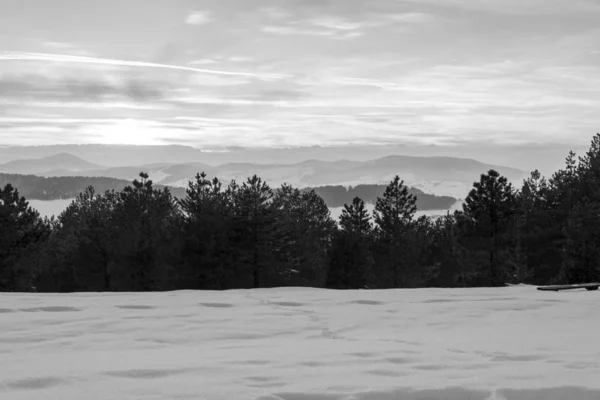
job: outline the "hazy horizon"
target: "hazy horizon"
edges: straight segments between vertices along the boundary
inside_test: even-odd
[[[596,66],[600,58],[599,4],[591,0],[418,0],[318,0],[194,1],[189,0],[105,2],[4,0],[0,5],[0,144],[6,145],[35,145],[72,143],[149,144],[183,144],[201,148],[409,144],[420,145],[477,144],[486,146],[549,142],[585,146],[600,124],[600,71]]]

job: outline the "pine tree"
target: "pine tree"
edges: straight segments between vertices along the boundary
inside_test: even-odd
[[[230,280],[234,272],[231,266],[233,264],[231,239],[232,219],[232,187],[225,189],[217,177],[210,181],[204,172],[196,175],[195,181],[190,182],[186,191],[186,197],[179,202],[184,215],[184,221],[185,242],[183,250],[183,260],[186,271],[181,271],[180,277],[182,288],[193,289],[227,289]]]
[[[371,252],[371,247],[373,236],[373,229],[368,212],[363,201],[356,196],[350,205],[345,204],[340,219],[340,229],[334,234],[328,272],[326,280],[326,287],[340,289],[356,289],[368,286],[372,279],[373,258]]]
[[[412,221],[417,210],[416,201],[417,197],[409,193],[408,187],[404,185],[404,181],[400,180],[399,176],[395,176],[395,178],[388,184],[382,197],[377,197],[374,213],[374,219],[376,224],[381,230],[384,235],[391,237],[400,237]]]
[[[127,186],[120,193],[120,198],[114,215],[115,245],[112,256],[111,271],[112,285],[119,290],[145,291],[150,290],[164,290],[169,288],[172,281],[174,267],[178,264],[177,255],[181,253],[180,233],[182,228],[180,211],[168,188],[159,190],[154,188],[152,182],[146,173],[140,173],[140,180],[134,180],[132,186]]]
[[[448,212],[445,216],[435,219],[431,231],[431,247],[430,249],[432,261],[429,263],[435,267],[434,275],[428,283],[432,286],[437,287],[456,287],[461,270],[460,265],[457,258],[458,244],[456,239],[455,232],[457,222],[455,216]]]
[[[574,207],[570,214],[565,227],[564,232],[566,239],[561,277],[564,282],[574,284],[581,283],[596,282],[600,281],[600,202],[592,202],[587,196],[584,200]]]
[[[288,185],[284,185],[275,192],[273,204],[276,210],[277,225],[276,230],[277,234],[275,250],[278,254],[280,268],[278,272],[283,279],[283,284],[306,285],[320,287],[324,286],[327,269],[327,258],[333,232],[335,228],[335,222],[331,219],[329,210],[323,199],[312,190],[303,192]]]
[[[276,217],[273,205],[273,193],[270,187],[258,176],[254,175],[245,182],[235,191],[234,204],[234,235],[233,240],[236,246],[236,250],[239,254],[237,269],[242,277],[246,276],[249,271],[251,287],[256,288],[262,287],[270,274],[273,267],[274,239],[276,237],[275,228]]]
[[[415,196],[409,193],[408,188],[396,175],[386,188],[383,196],[377,198],[374,213],[374,218],[377,228],[375,232],[376,242],[374,254],[377,266],[377,274],[380,279],[379,287],[390,285],[395,288],[415,286],[419,278],[422,259],[420,255],[421,251],[420,244],[417,238],[419,234],[413,218],[417,210]]]
[[[560,249],[556,249],[553,244],[555,237],[553,230],[549,198],[549,183],[536,169],[523,183],[522,188],[516,195],[518,225],[514,234],[517,240],[516,262],[518,267],[519,282],[538,284],[548,284],[557,276],[556,259],[560,259]]]
[[[0,291],[14,291],[29,290],[36,273],[29,258],[49,236],[50,230],[48,222],[41,219],[39,213],[30,207],[25,198],[20,196],[17,189],[8,183],[0,192]]]
[[[466,199],[462,211],[456,214],[461,230],[462,245],[469,253],[467,257],[463,255],[461,263],[465,269],[465,273],[471,277],[476,276],[479,285],[503,286],[508,280],[514,279],[514,243],[511,233],[514,227],[517,208],[515,192],[511,184],[495,170],[491,170],[486,174],[482,174],[479,182],[475,182],[473,187]]]
[[[560,276],[561,280],[571,283],[579,283],[599,280],[600,243],[600,134],[596,134],[592,140],[589,149],[576,166],[573,161],[570,169],[568,164],[567,173],[557,176],[562,179],[566,174],[570,192],[568,207],[563,207],[564,212],[560,214],[563,221],[563,228],[561,232],[564,236],[563,257]],[[562,183],[559,179],[555,179],[557,187]]]
[[[45,250],[48,257],[48,268],[45,272],[51,276],[54,281],[60,280],[62,284],[55,289],[60,290],[104,291],[111,290],[110,259],[111,248],[114,246],[113,217],[119,198],[115,191],[108,191],[103,195],[96,194],[94,188],[90,186],[74,200],[59,216],[58,221],[50,238],[50,246]]]

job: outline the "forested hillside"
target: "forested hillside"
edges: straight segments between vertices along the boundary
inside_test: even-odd
[[[368,184],[352,186],[347,188],[341,185],[333,186],[324,186],[306,189],[306,191],[314,190],[326,203],[330,207],[341,207],[345,204],[351,203],[355,197],[359,197],[366,203],[375,204],[376,200],[385,192],[386,185]],[[453,197],[447,196],[436,196],[431,194],[427,194],[420,190],[415,188],[409,188],[409,193],[417,197],[417,206],[418,210],[443,210],[448,209],[458,200]]]
[[[468,194],[462,210],[435,220],[425,217],[415,219],[416,199],[399,177],[395,177],[376,200],[372,223],[363,200],[357,197],[345,206],[338,225],[332,220],[326,202],[314,191],[301,191],[286,185],[274,190],[257,175],[240,184],[233,182],[226,185],[201,173],[192,181],[181,199],[175,199],[169,188],[157,189],[145,173],[121,191],[98,192],[89,187],[55,220],[42,220],[12,185],[6,185],[0,193],[0,290],[77,291],[148,291],[182,289],[208,289],[259,288],[277,286],[305,286],[343,289],[354,288],[388,288],[500,286],[510,283],[576,283],[600,280],[600,137],[600,133],[593,138],[589,151],[579,159],[571,151],[564,167],[547,179],[535,171],[516,189],[494,169],[484,172]]]
[[[132,183],[130,181],[112,178],[102,177],[69,176],[59,177],[44,177],[33,175],[12,174],[0,173],[0,187],[10,184],[19,190],[20,195],[32,200],[51,200],[75,198],[89,186],[93,186],[97,193],[103,193],[108,190],[121,190]],[[177,197],[183,197],[185,194],[185,188],[171,188],[173,195]],[[157,188],[163,188],[163,185],[156,185]]]
[[[51,200],[75,198],[89,186],[93,186],[97,193],[103,193],[108,190],[115,190],[119,191],[132,183],[129,181],[106,177],[88,177],[78,176],[56,177],[43,177],[32,175],[6,174],[0,172],[0,187],[10,184],[18,190],[20,195],[30,200]],[[327,186],[314,188],[315,192],[324,199],[328,207],[340,207],[349,202],[356,196],[363,198],[366,203],[374,203],[377,197],[383,195],[386,185],[359,185],[348,189],[342,186]],[[430,210],[442,210],[450,208],[457,201],[454,197],[429,195],[415,188],[410,188],[410,192],[416,196],[418,209],[423,211]],[[181,199],[187,194],[185,188],[177,187],[170,187],[171,192],[174,197]],[[164,185],[153,185],[157,188],[164,188]],[[303,191],[309,191],[314,189],[308,188]]]

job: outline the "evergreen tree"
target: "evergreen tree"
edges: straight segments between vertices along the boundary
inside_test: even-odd
[[[564,211],[561,215],[564,219],[562,234],[564,234],[563,259],[561,271],[561,280],[571,283],[581,283],[599,280],[600,244],[600,227],[599,223],[600,209],[600,134],[596,134],[592,140],[589,149],[584,156],[579,159],[579,163],[568,169],[569,185],[571,189],[569,200],[569,207],[563,207]]]
[[[271,273],[273,266],[274,245],[276,236],[275,229],[276,216],[273,204],[273,193],[270,187],[258,176],[254,175],[241,185],[234,193],[233,203],[234,231],[233,242],[238,253],[236,271],[243,277],[249,276],[252,288],[261,288]]]
[[[566,239],[566,243],[564,251],[563,267],[561,271],[561,277],[564,282],[574,284],[581,283],[596,282],[600,281],[600,202],[593,202],[587,197],[575,207],[569,215],[564,232]]]
[[[413,218],[417,210],[416,205],[416,197],[410,193],[402,180],[397,175],[386,188],[383,196],[377,198],[374,213],[374,218],[377,228],[375,232],[376,242],[374,254],[377,266],[378,287],[390,286],[395,288],[416,286],[419,280],[421,258],[421,243],[417,240],[418,230]]]
[[[47,258],[47,267],[41,277],[40,286],[61,291],[106,291],[112,289],[110,271],[110,255],[111,249],[114,245],[113,216],[119,200],[118,192],[108,191],[103,195],[96,195],[94,188],[90,186],[74,200],[60,215],[49,240],[49,244],[45,250]]]
[[[41,219],[38,212],[31,208],[24,197],[19,196],[18,190],[8,183],[0,192],[0,291],[27,291],[31,288],[35,273],[30,257],[48,237],[50,231],[48,222]]]
[[[332,235],[335,229],[335,222],[331,219],[329,210],[323,199],[313,191],[301,191],[284,184],[275,194],[273,203],[276,210],[277,220],[276,229],[277,235],[274,249],[278,254],[280,268],[278,273],[283,279],[282,284],[305,285],[321,287],[325,284],[328,262],[328,253]]]
[[[134,180],[132,186],[125,187],[122,192],[114,214],[115,244],[113,250],[111,268],[111,285],[120,290],[140,291],[155,290],[164,290],[170,288],[173,277],[174,268],[179,262],[176,255],[181,254],[181,236],[182,222],[180,210],[177,205],[168,188],[160,190],[154,188],[146,173],[140,173],[140,180]]]
[[[461,268],[456,255],[458,250],[457,248],[458,244],[455,236],[456,220],[455,215],[448,213],[448,214],[433,221],[430,233],[431,246],[429,255],[431,258],[429,264],[434,267],[433,275],[428,283],[430,286],[439,287],[455,287],[461,270]]]
[[[545,220],[541,230],[539,251],[543,256],[543,261],[537,263],[544,266],[545,274],[552,277],[547,283],[562,283],[568,275],[564,269],[569,267],[564,260],[567,243],[565,232],[571,212],[586,195],[585,180],[581,178],[586,175],[585,168],[581,168],[575,154],[571,151],[565,161],[565,167],[552,175],[544,192],[544,208],[537,207],[536,212],[542,211]],[[569,244],[573,247],[574,243]]]
[[[514,264],[514,239],[511,234],[514,227],[517,208],[515,192],[511,184],[495,170],[491,170],[486,174],[482,174],[479,182],[475,182],[473,188],[467,197],[463,206],[463,211],[455,213],[459,222],[462,247],[468,251],[468,255],[463,254],[460,261],[464,268],[464,276],[468,281],[475,277],[475,282],[480,285],[502,286],[509,280],[514,280],[515,269]]]
[[[186,193],[186,197],[179,202],[184,215],[184,221],[185,242],[183,250],[184,270],[180,274],[181,285],[185,288],[192,289],[227,289],[234,272],[231,266],[234,262],[231,242],[232,216],[232,196],[233,186],[223,190],[222,183],[216,178],[212,180],[207,179],[205,172],[196,175],[195,181],[190,182]]]
[[[555,238],[548,198],[549,192],[549,186],[547,180],[540,175],[539,171],[535,170],[523,183],[521,190],[517,194],[518,222],[515,233],[517,248],[516,252],[517,258],[519,282],[538,284],[546,284],[552,281],[558,274],[556,259],[560,257],[560,249],[556,249],[552,243]]]
[[[326,287],[340,289],[356,289],[366,287],[372,280],[372,268],[374,263],[370,248],[372,243],[373,235],[373,229],[368,212],[363,201],[355,196],[351,205],[345,204],[340,219],[340,229],[334,234],[328,272],[326,280]]]

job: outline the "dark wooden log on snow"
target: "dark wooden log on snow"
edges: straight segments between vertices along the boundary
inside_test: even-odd
[[[600,286],[600,283],[586,283],[584,284],[561,285],[542,286],[537,288],[538,290],[547,291],[559,291],[563,290],[584,289],[591,291],[598,290]]]

